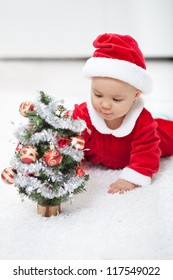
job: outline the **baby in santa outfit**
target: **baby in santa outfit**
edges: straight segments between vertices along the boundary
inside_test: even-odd
[[[123,193],[139,186],[144,186],[150,184],[153,174],[157,172],[159,168],[160,157],[173,155],[173,121],[161,119],[154,119],[149,111],[145,109],[142,97],[143,94],[149,94],[152,90],[152,80],[150,74],[146,69],[145,59],[136,42],[132,37],[127,35],[111,34],[106,33],[97,37],[93,44],[96,49],[92,57],[88,59],[83,69],[83,73],[86,77],[91,78],[91,96],[88,102],[80,105],[75,105],[74,116],[85,120],[88,129],[85,130],[83,135],[85,140],[85,152],[86,160],[98,164],[102,164],[107,167],[113,169],[121,169],[118,180],[112,183],[108,189],[108,193]]]

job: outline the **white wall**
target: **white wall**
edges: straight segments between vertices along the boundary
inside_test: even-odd
[[[173,56],[173,0],[78,0],[0,0],[0,58],[7,57],[76,57],[87,56],[91,54],[93,50],[91,43],[97,35],[105,32],[109,32],[125,34],[130,34],[138,41],[141,48],[146,56]]]

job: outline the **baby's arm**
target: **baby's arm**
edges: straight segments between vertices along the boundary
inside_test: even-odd
[[[129,164],[122,171],[118,180],[110,185],[108,193],[112,194],[119,193],[121,194],[125,192],[133,189],[139,186],[146,185],[150,184],[151,180],[153,174],[157,172],[159,168],[160,157],[161,153],[160,148],[160,138],[157,132],[157,124],[154,120],[151,115],[147,110],[143,110],[137,123],[135,133],[132,140],[131,145],[132,149],[131,151]],[[135,183],[130,182],[131,180]]]
[[[117,193],[122,194],[124,194],[124,192],[132,190],[137,187],[139,186],[135,184],[134,184],[123,179],[120,179],[110,185],[108,192],[108,193],[113,194]]]

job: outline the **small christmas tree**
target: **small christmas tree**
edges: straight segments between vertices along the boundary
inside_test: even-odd
[[[75,194],[79,193],[84,190],[86,181],[88,180],[88,176],[84,171],[82,167],[82,161],[84,157],[84,140],[81,135],[86,127],[85,121],[78,119],[74,119],[71,111],[68,111],[64,108],[62,100],[58,101],[42,92],[34,103],[25,101],[20,106],[19,111],[23,116],[28,118],[28,123],[19,128],[16,133],[16,137],[19,141],[13,158],[11,162],[11,167],[5,168],[1,175],[4,182],[15,185],[22,196],[26,196],[38,203],[38,212],[42,210],[42,206],[46,212],[42,215],[48,216],[51,215],[50,211],[51,207],[55,208],[54,216],[60,208],[61,203],[72,197]]]

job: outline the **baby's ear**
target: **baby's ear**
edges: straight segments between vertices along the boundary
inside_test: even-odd
[[[137,90],[135,96],[135,98],[137,98],[141,95],[142,91],[141,90]]]

